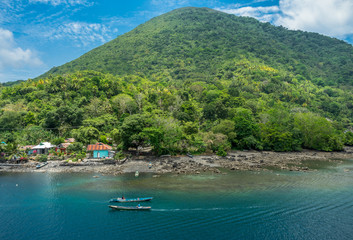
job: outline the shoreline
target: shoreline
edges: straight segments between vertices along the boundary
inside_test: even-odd
[[[274,170],[293,171],[310,171],[314,170],[302,163],[306,161],[322,161],[342,163],[342,160],[353,159],[353,147],[346,147],[344,151],[338,152],[324,152],[312,150],[304,150],[300,152],[283,152],[261,151],[230,151],[226,157],[222,157],[215,155],[198,155],[191,157],[183,155],[181,156],[163,156],[159,157],[151,156],[135,156],[125,161],[86,159],[81,162],[77,162],[69,163],[65,161],[48,161],[47,165],[39,169],[35,168],[38,162],[31,161],[23,164],[0,164],[0,172],[41,172],[64,173],[72,173],[79,172],[116,175],[138,171],[141,173],[146,173],[163,174],[167,173],[184,174],[199,174],[203,172],[212,172],[221,174],[224,169],[235,171],[270,171]],[[148,167],[151,162],[151,168]]]

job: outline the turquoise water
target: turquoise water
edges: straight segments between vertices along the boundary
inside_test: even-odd
[[[184,239],[353,239],[353,162],[348,161],[341,166],[329,166],[314,172],[230,172],[226,175],[219,174],[187,175],[178,176],[168,175],[156,178],[149,174],[142,174],[137,179],[131,174],[120,176],[101,176],[93,179],[94,174],[65,174],[31,173],[20,174],[8,173],[0,173],[0,239],[10,240],[33,239]],[[154,196],[153,202],[141,204],[153,207],[151,212],[128,212],[111,210],[108,206],[109,198],[121,196],[123,194],[127,197],[140,197]]]

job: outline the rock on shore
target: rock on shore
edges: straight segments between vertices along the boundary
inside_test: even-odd
[[[262,170],[275,169],[287,171],[310,171],[309,167],[301,165],[304,160],[325,161],[337,161],[347,159],[353,159],[353,148],[346,148],[343,152],[324,152],[308,150],[304,150],[300,152],[241,151],[230,151],[226,157],[220,157],[216,155],[178,156],[144,157],[145,156],[135,157],[123,161],[105,160],[87,159],[81,162],[69,163],[65,161],[48,161],[49,164],[39,169],[36,169],[37,162],[30,162],[23,164],[0,164],[0,171],[5,172],[91,172],[105,174],[120,174],[137,171],[142,172],[149,172],[157,174],[170,173],[183,174],[187,173],[196,174],[207,172],[221,173],[225,169],[237,171],[243,170],[258,171]]]

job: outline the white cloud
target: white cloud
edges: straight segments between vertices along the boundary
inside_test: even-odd
[[[90,1],[84,0],[29,0],[29,3],[36,3],[49,4],[54,6],[63,5],[68,5],[72,6],[77,5],[83,5],[88,6],[93,4],[93,2],[92,0],[90,4]]]
[[[251,7],[247,6],[249,7],[231,8],[225,8],[227,9],[221,8],[216,9],[230,14],[234,14],[240,16],[244,16],[253,17],[258,19],[261,21],[269,21],[273,20],[274,17],[280,10],[278,6],[260,7]]]
[[[21,10],[23,6],[22,2],[21,2],[17,0],[1,0],[0,3],[0,23],[6,22],[10,22],[20,18],[18,15],[18,11],[22,11]]]
[[[161,7],[171,7],[178,6],[182,5],[189,4],[190,0],[167,0],[169,1],[161,0],[152,0],[151,3],[153,5]]]
[[[45,31],[45,36],[53,40],[58,39],[71,39],[79,46],[83,45],[84,46],[97,42],[104,43],[111,39],[112,35],[117,32],[117,29],[112,29],[102,24],[95,23],[75,22],[71,22],[63,25],[56,29],[52,29],[51,31]]]
[[[332,36],[341,37],[349,34],[353,34],[353,0],[322,0],[318,1],[306,0],[280,0],[281,15],[274,23],[278,25],[282,25],[291,29],[298,29],[317,32]]]
[[[280,0],[278,6],[260,7],[240,7],[236,8],[232,7],[224,8],[218,8],[218,10],[241,16],[248,16],[256,18],[262,21],[266,21],[274,23],[276,25],[281,25],[290,29],[297,30],[302,30],[321,33],[329,36],[341,38],[348,38],[348,36],[353,34],[353,1],[351,0]]]
[[[18,68],[26,66],[40,66],[43,62],[29,49],[24,49],[17,47],[15,42],[14,37],[12,32],[8,30],[0,28],[0,69],[7,67],[11,67]]]

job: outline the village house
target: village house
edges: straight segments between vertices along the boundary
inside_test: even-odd
[[[67,138],[66,140],[65,138],[65,143],[71,143],[75,142],[75,138]]]
[[[95,143],[97,144],[92,144],[87,146],[87,152],[90,152],[90,157],[95,158],[108,158],[113,157],[114,153],[111,146],[101,143]]]
[[[24,145],[26,146],[21,146],[20,145],[19,150],[25,152],[29,155],[33,154],[33,147],[35,147],[35,145]]]
[[[33,147],[32,150],[33,150],[33,154],[48,154],[50,149],[54,148],[57,146],[50,144],[52,143],[47,142],[43,142],[38,145]]]
[[[67,149],[70,144],[76,141],[75,140],[74,138],[67,138],[64,143],[60,143],[55,149],[56,152],[67,153]]]
[[[66,153],[67,147],[72,143],[60,143],[55,149],[56,152]]]

